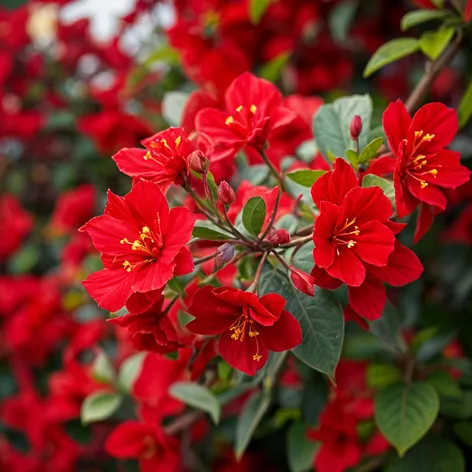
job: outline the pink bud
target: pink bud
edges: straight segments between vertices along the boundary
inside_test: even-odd
[[[232,188],[226,181],[222,181],[219,186],[218,189],[218,201],[222,204],[226,205],[230,205],[234,202],[236,197],[235,194],[234,190]]]
[[[314,291],[314,280],[312,276],[298,269],[293,266],[290,266],[291,278],[293,284],[298,290],[307,295],[313,297],[315,296]]]
[[[350,131],[351,137],[353,141],[357,141],[362,131],[363,123],[362,124],[362,119],[360,115],[356,115],[352,118],[350,126]]]
[[[279,229],[271,228],[266,239],[274,245],[279,245],[284,244],[290,242],[290,236],[289,232],[285,229]]]
[[[209,161],[204,155],[202,151],[196,150],[191,153],[188,157],[188,165],[191,170],[198,174],[204,174],[208,171],[209,167]]]
[[[230,244],[226,243],[222,245],[217,249],[217,255],[215,258],[215,268],[218,270],[222,268],[232,260],[234,256],[234,247]]]

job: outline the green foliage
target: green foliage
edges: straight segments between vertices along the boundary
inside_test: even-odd
[[[313,458],[318,447],[316,442],[308,440],[306,436],[307,429],[305,424],[299,421],[292,424],[287,433],[287,450],[289,467],[291,472],[305,472],[311,470],[313,463]]]
[[[368,174],[363,177],[362,184],[363,187],[371,187],[376,186],[380,187],[383,191],[385,195],[391,202],[393,207],[395,207],[395,192],[393,182],[380,177],[373,174]]]
[[[92,377],[99,382],[108,384],[112,384],[115,379],[115,374],[113,366],[110,359],[104,352],[100,352],[96,357],[92,365]]]
[[[402,380],[402,372],[396,367],[392,365],[384,364],[380,364],[374,363],[367,366],[367,383],[370,387],[375,389],[380,390],[398,382]]]
[[[366,164],[370,160],[376,156],[379,150],[383,143],[383,138],[379,137],[371,141],[361,152],[358,159],[358,164]]]
[[[290,173],[286,175],[289,179],[302,186],[311,188],[314,183],[323,175],[327,172],[323,170],[299,170]]]
[[[118,409],[121,403],[122,399],[121,395],[114,393],[110,393],[106,391],[101,392],[96,392],[87,396],[82,404],[81,411],[81,420],[83,424],[86,424],[104,420],[112,416]]]
[[[462,129],[469,121],[472,114],[472,81],[470,81],[468,85],[466,90],[463,95],[459,105],[458,110],[459,125]]]
[[[224,240],[232,238],[231,234],[220,228],[213,223],[207,220],[197,220],[194,227],[192,235],[201,239],[212,240]]]
[[[127,393],[131,392],[135,382],[139,376],[146,354],[141,352],[127,358],[121,365],[118,377],[118,386],[122,391]]]
[[[253,197],[248,200],[243,209],[242,214],[242,221],[245,228],[252,235],[257,237],[261,230],[265,219],[266,213],[266,203],[262,197]]]
[[[344,0],[335,6],[332,10],[328,19],[331,33],[334,40],[339,43],[344,43],[348,38],[349,29],[354,19],[359,4],[357,0]]]
[[[409,12],[403,16],[401,23],[401,28],[403,32],[417,25],[430,21],[434,20],[443,19],[449,15],[447,11],[440,10],[426,9],[422,9]]]
[[[445,27],[435,31],[428,31],[422,35],[419,42],[421,51],[426,55],[432,60],[434,60],[438,58],[449,44],[454,35],[454,28],[450,27]]]
[[[272,0],[249,0],[249,18],[253,24],[258,24],[264,15]]]

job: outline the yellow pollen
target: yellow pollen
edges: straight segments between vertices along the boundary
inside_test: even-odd
[[[240,105],[236,108],[236,112],[238,112],[238,113],[242,111],[243,107],[244,106]]]
[[[166,148],[170,149],[170,148],[166,140],[165,139],[161,139],[161,141],[160,141]]]
[[[433,169],[427,172],[431,174],[435,177],[436,179],[436,176],[438,173],[437,169]]]
[[[423,180],[420,181],[421,189],[423,189],[428,186],[428,183]]]
[[[132,264],[128,261],[124,261],[123,263],[123,267],[127,272],[131,272],[132,268],[133,268]]]
[[[177,148],[181,143],[181,136],[178,136],[175,140],[175,144]]]
[[[257,361],[261,361],[260,360],[262,356],[257,354],[253,356],[253,360]]]
[[[143,157],[144,160],[148,160],[152,159],[152,155],[151,155],[150,151],[147,151],[145,155]]]
[[[422,139],[422,141],[428,141],[428,142],[432,140],[433,138],[434,140],[435,135],[433,134],[426,134]]]
[[[415,138],[420,138],[423,134],[423,130],[419,130],[421,131],[415,131]]]
[[[257,110],[257,108],[253,103],[250,107],[250,112],[253,114],[255,114]]]
[[[350,240],[348,243],[347,247],[350,248],[354,247],[354,246],[356,243],[356,241]]]
[[[158,146],[156,142],[152,141],[149,143],[149,147],[153,148],[157,148]]]
[[[146,250],[146,249],[141,242],[142,241],[136,240],[135,240],[132,245],[132,250]]]
[[[225,121],[225,124],[228,125],[232,124],[234,122],[234,118],[232,116],[228,116]]]
[[[128,238],[122,238],[124,239],[120,240],[120,244],[126,244],[124,243],[133,244],[131,243],[126,239]]]

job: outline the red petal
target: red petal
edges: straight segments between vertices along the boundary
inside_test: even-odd
[[[424,202],[436,207],[440,208],[441,210],[445,210],[447,203],[447,199],[445,195],[441,189],[435,185],[429,184],[422,188],[420,182],[413,178],[409,178],[408,183],[409,189],[411,192],[419,201]]]
[[[272,315],[278,318],[282,312],[287,302],[281,295],[274,293],[270,293],[260,297],[259,301]]]
[[[313,277],[306,273],[290,265],[290,274],[293,285],[300,291],[305,294],[313,297],[315,296],[314,289],[314,282]]]
[[[434,220],[435,214],[435,208],[423,202],[420,207],[419,213],[417,219],[416,226],[414,234],[414,243],[417,244],[424,236],[428,232],[432,225]]]
[[[382,122],[389,145],[393,153],[397,154],[401,141],[408,138],[408,134],[411,123],[411,118],[403,103],[399,99],[397,101],[389,104],[389,105],[383,114]]]
[[[413,196],[409,190],[407,181],[406,180],[402,182],[400,175],[401,169],[401,163],[400,158],[397,163],[397,167],[394,176],[395,202],[397,217],[402,218],[412,213],[420,203],[418,199],[414,196]]]
[[[131,177],[139,177],[145,179],[152,179],[160,169],[162,172],[162,166],[161,166],[153,160],[143,159],[147,152],[145,149],[131,148],[123,148],[116,154],[112,158],[121,172]]]
[[[366,320],[353,310],[351,306],[349,304],[345,306],[343,311],[344,315],[345,321],[351,321],[356,322],[359,326],[365,330],[369,330],[369,325]]]
[[[191,273],[194,269],[193,257],[190,251],[187,247],[183,247],[179,252],[175,258],[174,261],[176,265],[174,271],[174,275],[179,276],[185,275]]]
[[[147,446],[145,441],[147,437],[151,436],[149,428],[146,426],[134,421],[126,421],[116,427],[108,437],[105,445],[105,449],[108,454],[120,459],[137,458],[143,453]]]
[[[314,260],[319,267],[328,267],[334,262],[336,247],[332,239],[339,217],[339,212],[340,210],[338,206],[329,202],[323,201],[320,205],[320,215],[316,218],[313,235],[313,239],[315,246],[313,253]]]
[[[472,0],[467,0],[466,7],[465,5],[464,18],[467,23],[468,22],[472,19]]]
[[[260,339],[268,350],[278,352],[286,351],[292,349],[300,344],[302,340],[302,333],[300,325],[294,316],[286,310],[283,310],[281,316],[271,327],[265,327],[259,326],[258,328]]]
[[[105,206],[104,214],[111,216],[119,220],[125,221],[130,224],[134,225],[134,218],[127,205],[124,197],[119,196],[108,190],[107,195],[107,202]],[[139,230],[141,228],[135,227]]]
[[[330,276],[325,269],[315,266],[311,272],[311,276],[313,277],[315,285],[325,289],[335,290],[341,286],[343,282],[336,278]]]
[[[355,237],[356,244],[352,248],[352,250],[359,258],[368,263],[379,266],[383,266],[387,264],[389,256],[394,250],[395,237],[391,230],[378,221],[370,221],[360,227],[360,231],[359,235]]]
[[[251,376],[264,366],[267,360],[268,352],[263,343],[258,340],[258,336],[250,337],[246,331],[243,341],[239,339],[235,340],[231,338],[232,332],[227,330],[220,337],[218,345],[220,354],[229,365]],[[253,357],[261,355],[261,359],[257,360]]]
[[[355,254],[350,249],[339,247],[339,255],[337,255],[333,264],[326,269],[329,275],[341,280],[348,285],[355,286],[361,285],[365,278],[366,274],[366,270],[363,264]]]
[[[151,292],[143,293],[136,292],[132,294],[130,298],[127,300],[126,305],[127,310],[131,313],[143,313],[147,311],[150,307],[158,303],[163,303],[164,298],[160,290],[152,291]]]
[[[91,297],[97,302],[99,306],[109,311],[113,312],[117,311],[123,307],[133,292],[132,285],[134,278],[134,274],[123,269],[118,269],[114,270],[104,269],[90,275],[83,283]]]
[[[348,287],[348,298],[349,304],[355,312],[367,319],[372,320],[380,318],[381,316],[387,300],[385,287],[382,281],[375,277],[367,276],[363,283],[358,287]]]
[[[460,165],[460,154],[457,152],[444,149],[435,156],[427,160],[428,162],[427,169],[433,169],[438,172],[435,174],[427,173],[423,176],[424,180],[435,186],[450,188],[455,188],[468,182],[471,174],[470,170],[464,166]]]
[[[175,263],[167,265],[158,260],[150,263],[145,263],[131,271],[135,273],[135,280],[133,284],[133,291],[140,292],[147,292],[160,289],[173,277],[174,273]]]
[[[161,259],[165,263],[172,261],[182,247],[186,245],[192,236],[192,233],[196,218],[194,214],[187,208],[183,207],[178,207],[170,209],[167,228],[165,232],[165,241]]]

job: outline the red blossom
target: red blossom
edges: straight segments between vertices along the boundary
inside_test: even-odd
[[[412,213],[421,203],[421,209],[417,224],[415,236],[415,243],[421,238],[431,226],[435,213],[445,210],[447,203],[444,189],[453,189],[467,182],[470,177],[470,171],[460,164],[460,153],[444,148],[452,141],[458,130],[458,124],[456,112],[441,103],[430,103],[421,107],[412,119],[402,102],[396,101],[388,106],[383,115],[383,124],[390,148],[397,158],[394,176],[396,208],[398,217],[403,217]]]
[[[148,181],[139,181],[125,197],[120,197],[109,191],[104,215],[93,218],[80,229],[90,235],[97,250],[101,253],[104,269],[89,276],[83,285],[100,306],[110,311],[116,311],[125,305],[133,293],[137,292],[141,293],[160,289],[175,275],[183,275],[193,271],[193,262],[191,253],[185,246],[191,238],[195,217],[187,208],[181,207],[169,209],[168,204],[162,192],[156,184]]]
[[[286,302],[280,295],[274,293],[265,295],[260,298],[252,293],[228,287],[215,288],[210,286],[205,286],[197,292],[188,311],[196,318],[186,326],[189,330],[197,334],[208,335],[221,335],[218,346],[220,354],[232,367],[236,368],[249,375],[253,375],[266,364],[269,351],[281,352],[292,349],[301,342],[301,329],[293,315],[284,309]]]

